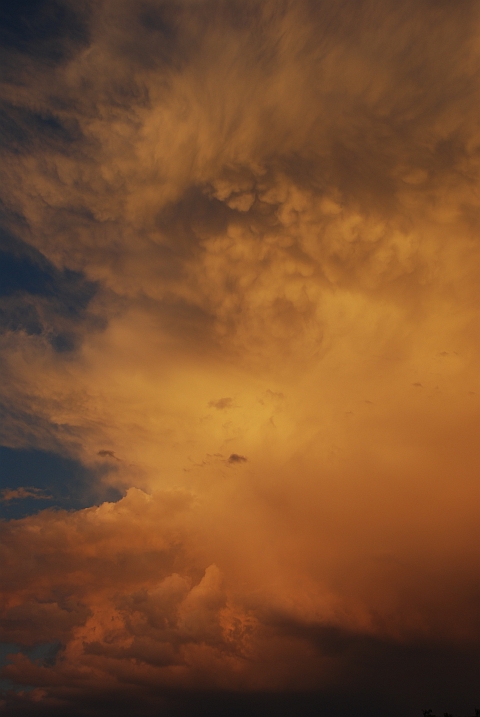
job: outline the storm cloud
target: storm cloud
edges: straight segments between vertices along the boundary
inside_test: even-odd
[[[13,715],[230,714],[414,715],[427,708],[469,714],[479,702],[476,678],[480,653],[478,485],[480,197],[480,14],[474,0],[296,0],[168,0],[78,2],[30,0],[2,6],[0,141],[0,439],[5,456],[39,456],[39,466],[2,472],[3,506],[27,504],[2,519],[2,576],[3,710]],[[41,466],[53,465],[51,481]]]

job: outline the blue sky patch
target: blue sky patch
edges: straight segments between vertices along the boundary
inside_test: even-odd
[[[79,462],[52,452],[28,449],[15,449],[0,445],[0,519],[14,519],[37,513],[46,508],[59,508],[69,510],[76,510],[100,504],[105,501],[114,502],[122,497],[121,491],[105,485],[103,479],[108,471],[114,470],[114,467],[87,468]]]
[[[44,666],[53,666],[55,663],[56,656],[61,647],[59,641],[54,642],[40,643],[28,647],[13,643],[0,642],[0,670],[11,662],[9,656],[20,652],[24,654],[33,662],[39,662]],[[17,691],[28,691],[34,688],[27,685],[15,685],[10,679],[0,679],[0,691],[12,690]]]

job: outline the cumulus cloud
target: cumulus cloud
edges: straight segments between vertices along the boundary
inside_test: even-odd
[[[1,524],[6,564],[3,599],[3,641],[26,646],[59,640],[55,665],[40,664],[20,650],[3,672],[14,684],[34,687],[30,694],[9,696],[11,710],[100,712],[107,702],[114,714],[120,700],[152,715],[162,705],[175,715],[175,693],[187,704],[196,690],[211,691],[213,714],[221,694],[320,690],[333,705],[342,691],[353,703],[367,683],[366,715],[383,714],[390,695],[401,695],[398,710],[419,709],[435,688],[432,664],[451,679],[450,699],[461,708],[474,682],[449,668],[448,653],[464,666],[478,661],[479,628],[476,604],[478,552],[478,336],[479,16],[475,2],[346,0],[317,2],[207,0],[36,3],[33,23],[24,4],[4,13],[1,123],[5,139],[0,147],[3,283],[0,293],[1,443],[57,451],[95,471],[101,463],[116,466],[103,480],[128,494],[121,501],[79,511],[51,511]],[[407,671],[409,660],[426,676],[424,689]],[[384,676],[383,698],[376,693],[374,673]],[[380,672],[383,663],[399,676],[397,683]],[[7,499],[26,497],[18,487]]]

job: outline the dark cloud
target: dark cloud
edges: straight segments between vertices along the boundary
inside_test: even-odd
[[[121,460],[115,455],[114,451],[108,450],[103,449],[103,450],[98,451],[97,455],[101,457],[108,457],[112,458],[116,460]]]
[[[233,401],[231,397],[226,397],[215,400],[210,401],[208,405],[210,407],[216,408],[218,410],[222,410],[227,409],[232,407]]]
[[[103,326],[100,319],[88,313],[89,305],[98,290],[96,284],[89,282],[78,272],[58,269],[40,253],[20,240],[10,236],[3,231],[0,235],[0,328],[3,332],[14,331],[23,331],[31,335],[44,336],[57,352],[72,351],[78,346],[83,322],[87,322],[92,326]]]
[[[247,458],[244,456],[234,453],[230,455],[228,459],[228,463],[232,464],[236,464],[246,462]]]
[[[205,27],[208,21],[203,12],[203,8],[192,5],[188,7],[184,3],[173,0],[143,0],[138,3],[123,3],[120,8],[124,15],[121,27],[122,31],[115,50],[141,67],[151,69],[180,71],[198,50],[201,40],[199,20]],[[210,21],[215,17],[213,11]]]
[[[3,101],[0,105],[0,132],[2,153],[27,153],[40,148],[46,148],[59,151],[68,151],[68,147],[80,140],[78,124],[74,118],[69,121],[62,120],[50,111],[43,112],[36,112],[30,109],[13,105]]]
[[[74,3],[60,0],[20,0],[14,3],[2,0],[0,7],[0,39],[4,62],[6,54],[14,52],[26,55],[33,59],[51,63],[58,63],[71,56],[72,48],[87,44],[89,36],[88,25],[88,3],[82,1]]]
[[[473,714],[472,706],[478,703],[478,689],[475,683],[474,674],[480,664],[480,651],[477,645],[461,645],[432,640],[407,640],[401,643],[368,636],[331,626],[317,626],[295,623],[288,620],[273,621],[279,631],[310,642],[318,653],[327,658],[328,670],[334,675],[333,682],[342,685],[352,704],[357,698],[360,703],[367,695],[371,696],[372,706],[359,707],[359,714],[369,715],[368,710],[383,705],[386,714],[399,715],[415,715],[428,705],[441,712],[442,707],[458,715]]]

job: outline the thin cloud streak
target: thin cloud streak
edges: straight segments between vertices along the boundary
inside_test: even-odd
[[[14,489],[3,489],[0,493],[0,501],[5,502],[27,498],[32,498],[36,500],[43,500],[51,498],[51,496],[47,494],[43,490],[33,487],[22,487]]]

